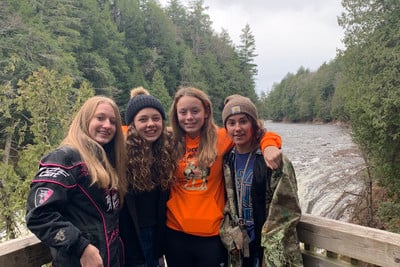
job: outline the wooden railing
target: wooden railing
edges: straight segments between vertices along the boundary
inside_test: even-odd
[[[305,266],[337,267],[340,266],[363,266],[361,262],[387,267],[400,267],[400,234],[396,234],[376,229],[310,215],[303,215],[300,223],[298,226],[298,233],[300,241],[304,244],[303,257]],[[315,248],[323,249],[324,253],[317,253],[321,250]]]
[[[378,266],[391,267],[400,266],[400,235],[380,230],[305,214],[302,217],[301,221],[298,226],[298,232],[299,238],[302,243],[303,252],[304,266],[309,267],[324,267],[365,266],[365,262]],[[34,236],[28,236],[0,243],[0,267],[39,267],[47,263],[51,260],[48,248],[44,245]]]

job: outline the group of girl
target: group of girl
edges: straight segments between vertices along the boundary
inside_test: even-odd
[[[290,162],[280,153],[281,140],[277,134],[265,131],[263,126],[259,124],[257,111],[253,103],[246,97],[234,95],[227,98],[223,112],[224,128],[218,128],[213,119],[211,100],[202,90],[192,87],[183,87],[176,92],[170,113],[171,130],[167,130],[165,111],[159,100],[142,88],[133,89],[126,109],[125,120],[127,127],[125,131],[115,102],[108,97],[96,96],[86,101],[72,121],[67,136],[59,147],[41,159],[38,172],[32,182],[28,198],[26,220],[28,228],[46,244],[50,247],[53,267],[62,266],[151,267],[164,266],[166,261],[169,267],[250,266],[301,266],[301,256],[295,228],[301,214],[298,201],[296,179]]]

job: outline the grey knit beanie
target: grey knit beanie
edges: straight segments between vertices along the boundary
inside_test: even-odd
[[[222,118],[224,125],[224,127],[229,116],[236,114],[244,113],[250,116],[256,121],[258,121],[258,114],[257,109],[253,102],[248,98],[237,94],[235,94],[225,98],[224,103],[224,108],[222,112]]]
[[[166,118],[164,109],[161,103],[158,99],[151,95],[147,94],[145,94],[141,92],[130,99],[127,105],[125,116],[125,121],[127,125],[130,125],[132,122],[137,113],[144,108],[149,108],[147,107],[153,108],[159,111],[164,121]],[[147,93],[146,89],[140,88],[141,89],[142,89]],[[136,89],[132,90],[131,94],[132,96],[132,92]]]

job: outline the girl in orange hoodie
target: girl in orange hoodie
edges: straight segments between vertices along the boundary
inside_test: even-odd
[[[175,145],[178,155],[178,165],[175,171],[176,183],[172,186],[167,206],[166,258],[169,267],[181,267],[194,266],[198,267],[227,266],[227,252],[222,243],[219,236],[219,230],[223,217],[223,211],[225,202],[223,172],[223,156],[233,145],[232,141],[224,128],[218,128],[213,119],[211,102],[208,96],[201,90],[193,87],[185,87],[178,90],[175,95],[170,114],[171,124],[175,141]],[[280,161],[281,153],[279,149],[281,145],[281,138],[276,134],[268,131],[261,140],[261,145],[267,165],[273,169],[277,168]]]

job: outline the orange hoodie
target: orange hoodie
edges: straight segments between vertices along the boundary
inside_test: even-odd
[[[197,167],[197,162],[196,153],[199,146],[200,136],[192,139],[186,135],[186,153],[179,161],[175,174],[177,181],[175,185],[171,188],[171,193],[170,198],[167,203],[167,226],[172,229],[196,236],[215,236],[219,234],[219,230],[223,215],[223,209],[225,204],[223,174],[223,155],[233,147],[233,143],[226,131],[224,127],[218,130],[217,151],[217,156],[211,167],[207,169],[201,169]],[[267,132],[261,141],[261,148],[264,149],[268,146],[272,146],[281,147],[281,140],[279,136],[272,132]]]
[[[122,125],[121,129],[122,129],[123,134],[126,135],[128,130],[128,126],[126,125]]]

